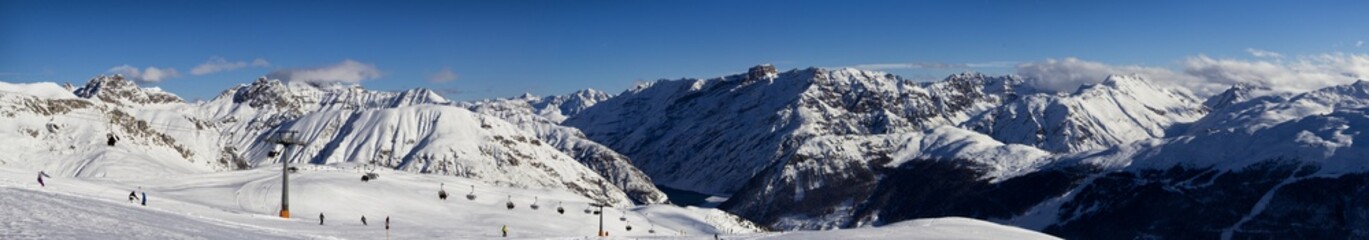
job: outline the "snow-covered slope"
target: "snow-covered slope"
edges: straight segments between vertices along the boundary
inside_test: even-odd
[[[899,175],[906,174],[931,175],[935,172],[904,172],[899,170],[921,166],[952,166],[972,173],[971,180],[993,183],[1036,171],[1050,153],[1023,145],[1005,145],[979,133],[948,126],[942,126],[921,132],[892,134],[831,136],[811,139],[790,158],[760,174],[745,188],[720,207],[770,226],[783,229],[824,229],[857,227],[881,224],[902,219],[881,218],[881,214],[898,214],[898,211],[881,211],[877,209],[900,204],[881,193],[894,186],[910,183]]]
[[[491,116],[495,116],[515,124],[521,129],[533,132],[540,140],[573,157],[582,164],[594,170],[614,185],[620,187],[636,202],[650,204],[667,202],[667,196],[657,188],[648,176],[635,167],[627,157],[607,147],[588,139],[577,129],[557,124],[558,120],[548,118],[562,116],[578,111],[581,107],[572,108],[568,111],[556,110],[558,106],[566,107],[568,103],[585,104],[595,99],[582,97],[591,96],[598,92],[591,90],[584,90],[565,96],[558,96],[539,98],[528,95],[518,98],[485,100],[474,102],[458,103],[472,111]],[[576,99],[571,102],[564,99]]]
[[[827,70],[814,68],[777,72],[771,65],[752,67],[748,73],[707,80],[696,79],[664,80],[636,87],[587,109],[565,121],[565,125],[580,128],[590,139],[604,144],[630,157],[635,164],[660,184],[674,188],[714,194],[724,194],[736,191],[757,173],[789,155],[808,139],[819,136],[876,134],[918,131],[936,126],[956,124],[994,106],[1017,91],[1012,87],[1020,80],[1011,77],[993,78],[970,74],[954,76],[945,81],[928,84],[904,80],[890,74],[852,69]]]
[[[173,95],[155,89],[141,88],[127,78],[100,76],[76,90],[72,96],[54,95],[54,85],[8,85],[0,94],[0,129],[0,137],[17,140],[0,148],[11,152],[0,163],[47,171],[60,176],[123,178],[144,178],[253,168],[278,163],[283,159],[271,155],[280,148],[269,139],[279,130],[297,131],[303,143],[283,160],[290,162],[319,164],[360,163],[372,168],[388,168],[413,172],[463,176],[509,187],[556,188],[576,192],[616,206],[626,206],[633,203],[620,187],[532,133],[496,117],[476,113],[454,105],[430,90],[418,89],[399,92],[369,91],[356,86],[302,84],[263,79],[229,89],[212,101],[186,104]],[[22,93],[40,87],[39,95]]]
[[[1052,152],[1076,152],[1113,146],[1140,140],[1163,138],[1170,126],[1195,121],[1208,112],[1196,99],[1181,91],[1157,88],[1138,76],[1113,75],[1101,83],[1082,87],[1069,95],[1035,94],[1005,104],[964,123],[964,127],[987,134],[1003,142],[1032,145]]]
[[[181,102],[157,102],[141,106],[138,99],[146,100],[148,96],[169,96],[161,99],[180,99],[170,95],[154,91],[144,91],[117,77],[102,77],[91,80],[91,86],[83,87],[91,100],[74,94],[55,94],[64,89],[53,84],[4,85],[5,89],[0,89],[0,139],[5,139],[6,144],[0,145],[0,150],[6,153],[0,164],[23,166],[30,169],[43,169],[54,174],[70,176],[124,178],[152,177],[139,174],[151,169],[159,175],[190,174],[230,168],[231,164],[215,161],[218,152],[201,152],[208,148],[199,143],[212,142],[217,131],[194,127],[194,119],[183,113],[188,109]]]
[[[0,166],[0,205],[9,227],[0,228],[0,239],[136,239],[140,238],[201,239],[408,239],[478,239],[499,237],[502,226],[508,226],[511,238],[575,238],[595,235],[599,216],[584,211],[593,200],[568,191],[552,188],[508,188],[462,177],[392,171],[381,171],[382,178],[369,182],[358,181],[356,171],[346,164],[325,166],[308,166],[291,175],[290,219],[277,218],[280,198],[280,172],[273,168],[209,173],[192,176],[172,176],[143,180],[122,180],[57,177],[46,179],[47,187],[40,187],[33,179],[37,172]],[[710,237],[714,234],[746,234],[759,232],[754,224],[718,210],[674,207],[670,204],[640,207],[604,208],[604,227],[612,236],[638,238],[643,237]],[[146,192],[147,206],[128,202],[126,196],[134,190]],[[443,184],[453,196],[445,201],[436,197]],[[465,199],[473,185],[475,200]],[[510,200],[516,204],[512,210],[504,206]],[[390,221],[390,231],[384,228],[387,216]],[[323,225],[319,224],[319,214],[325,216]],[[362,216],[367,218],[368,226],[361,223]]]

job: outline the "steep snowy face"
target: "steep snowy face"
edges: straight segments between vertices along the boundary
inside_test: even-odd
[[[1360,81],[1354,84],[1330,87],[1289,97],[1276,96],[1262,97],[1243,102],[1213,113],[1194,124],[1185,135],[1124,148],[1135,150],[1131,153],[1077,159],[1097,165],[1115,168],[1162,168],[1180,164],[1192,167],[1215,167],[1222,170],[1239,169],[1260,161],[1284,159],[1317,166],[1324,172],[1338,173],[1369,171],[1369,165],[1360,160],[1369,148],[1355,146],[1355,141],[1362,137],[1359,130],[1369,126],[1366,110],[1369,106],[1369,82]],[[1208,149],[1223,149],[1214,152]]]
[[[527,131],[496,117],[476,114],[462,107],[451,106],[449,101],[430,90],[418,89],[399,92],[370,91],[354,86],[323,86],[264,79],[230,89],[202,107],[204,115],[210,116],[223,130],[221,141],[229,155],[246,160],[252,167],[278,163],[280,159],[270,157],[277,146],[267,141],[273,133],[283,130],[297,130],[310,141],[286,161],[320,164],[349,163],[419,172],[464,176],[506,186],[568,189],[616,205],[631,204],[618,185],[608,181],[541,139],[536,132]],[[631,186],[651,186],[648,179],[646,183],[634,182]],[[643,198],[650,201],[665,201],[662,195],[657,198]]]
[[[554,111],[558,105],[564,107],[565,99],[578,99],[575,105],[587,103],[592,98],[583,98],[598,95],[592,90],[584,90],[565,96],[556,96],[541,98],[527,96],[518,98],[485,100],[458,104],[480,114],[498,117],[516,125],[521,129],[532,132],[542,141],[569,155],[607,179],[614,186],[621,187],[636,203],[652,204],[668,202],[666,195],[657,188],[648,176],[633,165],[628,157],[596,142],[586,139],[584,134],[577,129],[560,125],[554,120],[547,119],[548,115],[544,110],[553,110],[551,116],[562,116],[559,111]],[[541,109],[533,104],[543,104]]]
[[[814,68],[775,73],[765,66],[757,66],[747,73],[709,80],[687,79],[670,81],[664,80],[634,88],[592,107],[565,121],[566,125],[580,128],[590,138],[631,157],[636,165],[661,184],[675,188],[708,193],[723,194],[735,191],[758,172],[790,154],[809,138],[830,135],[875,134],[919,131],[934,126],[955,124],[1002,101],[1016,81],[1012,78],[965,77],[929,84],[920,84],[883,73],[850,69],[828,70]]]
[[[612,95],[593,89],[585,89],[566,95],[551,96],[540,98],[532,98],[527,101],[538,115],[542,116],[552,121],[559,123],[570,117],[580,113],[582,111],[600,102],[612,97]]]
[[[287,154],[285,161],[319,164],[351,163],[414,172],[461,176],[503,186],[523,188],[547,188],[564,189],[617,206],[630,205],[631,201],[620,189],[571,157],[542,141],[538,137],[496,117],[478,114],[459,107],[429,104],[377,109],[327,109],[311,112],[276,129],[298,131],[301,138],[310,140]],[[249,148],[253,154],[265,154],[276,149],[275,144],[259,142]],[[276,158],[259,156],[255,165],[259,166],[279,162]]]
[[[1189,94],[1177,90],[1157,88],[1138,76],[1124,76],[1114,75],[1101,83],[1082,87],[1077,91],[1068,95],[1034,94],[999,106],[962,124],[962,127],[985,133],[1000,141],[1030,145],[1054,152],[1077,152],[1108,147],[1146,139],[1163,138],[1171,126],[1195,121],[1205,115],[1208,110]]]
[[[1215,131],[1240,131],[1253,132],[1285,122],[1315,115],[1332,113],[1338,109],[1348,109],[1369,107],[1369,82],[1363,81],[1358,81],[1352,84],[1330,87],[1295,95],[1272,95],[1254,98],[1213,112],[1189,128],[1189,133],[1195,133]]]
[[[1237,103],[1249,100],[1258,96],[1263,92],[1267,92],[1271,90],[1270,88],[1246,84],[1237,84],[1217,95],[1210,97],[1202,103],[1203,105],[1214,111],[1230,106]]]
[[[824,136],[810,139],[782,164],[769,168],[756,177],[741,191],[731,197],[721,208],[769,226],[782,229],[824,229],[858,227],[900,220],[897,216],[907,213],[897,208],[902,206],[900,201],[883,192],[901,184],[911,184],[903,175],[909,174],[903,169],[930,166],[943,166],[943,170],[912,173],[926,176],[945,177],[991,184],[1035,171],[1044,164],[1049,153],[1029,146],[1004,144],[978,133],[949,126],[941,126],[920,132],[870,135]]]
[[[0,84],[0,130],[0,139],[6,139],[6,143],[0,149],[6,156],[0,156],[0,164],[43,170],[55,176],[126,178],[145,178],[166,175],[201,173],[214,170],[231,168],[232,163],[215,161],[218,154],[201,144],[205,138],[212,139],[216,132],[207,128],[186,112],[185,105],[172,95],[140,88],[135,84],[117,77],[98,77],[75,94],[55,84]],[[175,100],[170,102],[152,101],[156,99]]]
[[[652,188],[649,179],[635,178],[630,167],[617,175],[618,182],[609,181],[531,132],[496,117],[474,113],[453,105],[436,93],[422,89],[399,92],[369,91],[356,86],[312,85],[262,79],[230,89],[212,101],[193,104],[147,100],[164,96],[118,77],[100,77],[71,94],[54,94],[66,90],[53,84],[39,86],[8,84],[1,85],[0,107],[12,121],[0,121],[0,127],[14,129],[4,139],[35,139],[9,145],[15,158],[0,158],[0,164],[43,170],[59,176],[138,178],[273,166],[283,160],[294,163],[337,164],[370,168],[388,168],[413,172],[463,176],[493,184],[512,187],[565,189],[618,207],[633,203],[621,188],[638,189],[645,202],[665,202],[664,196]],[[282,130],[298,131],[304,142],[286,158],[275,157],[279,147],[269,139]],[[622,168],[627,160],[608,157],[604,166]],[[16,93],[37,87],[41,96]]]
[[[1212,113],[1196,123],[1182,136],[1118,146],[1103,151],[1063,156],[1060,165],[1093,168],[1099,171],[1068,194],[1037,209],[1056,214],[1037,226],[1048,232],[1069,238],[1111,238],[1140,235],[1206,238],[1290,238],[1305,237],[1334,239],[1369,237],[1357,230],[1369,224],[1369,202],[1358,200],[1366,197],[1364,187],[1369,181],[1369,165],[1364,162],[1369,148],[1355,144],[1369,140],[1360,130],[1369,128],[1369,85],[1359,81],[1349,85],[1337,86],[1292,96],[1265,96],[1237,103]],[[1123,227],[1098,231],[1100,225]]]
[[[121,75],[106,76],[102,75],[88,81],[85,85],[74,90],[75,95],[83,98],[92,99],[97,99],[104,102],[125,105],[163,104],[172,103],[183,103],[182,99],[170,93],[164,92],[157,88],[141,88],[131,80],[125,78]]]

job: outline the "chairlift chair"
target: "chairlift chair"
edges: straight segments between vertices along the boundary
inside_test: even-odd
[[[438,194],[440,199],[442,200],[446,200],[448,196],[447,192],[445,190],[445,183],[441,183],[440,186],[440,190]]]
[[[538,198],[536,195],[535,198],[534,203],[529,207],[533,210],[537,210],[541,207],[537,204],[538,200]]]
[[[562,205],[564,204],[562,202],[558,202],[557,212],[560,214],[564,215],[565,210],[564,209]]]
[[[471,192],[466,195],[466,197],[468,200],[472,200],[472,201],[476,199],[476,195],[474,193],[474,187],[475,186],[471,185]]]
[[[506,204],[507,209],[511,210],[515,208],[515,204],[511,201],[511,195],[509,195],[508,198],[508,200]]]

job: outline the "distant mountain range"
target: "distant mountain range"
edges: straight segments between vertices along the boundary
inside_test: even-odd
[[[764,64],[740,74],[712,79],[661,80],[636,86],[615,95],[588,89],[561,96],[531,96],[455,103],[424,89],[392,92],[366,90],[354,85],[314,85],[263,79],[229,89],[211,101],[187,103],[170,93],[141,87],[119,76],[100,76],[80,86],[46,83],[0,85],[0,136],[15,144],[0,149],[17,156],[0,163],[53,170],[54,175],[131,178],[121,168],[156,168],[173,175],[252,168],[278,164],[277,145],[267,141],[272,132],[294,129],[311,141],[285,160],[297,163],[353,165],[360,169],[379,167],[433,174],[457,175],[510,187],[565,189],[615,205],[667,203],[668,199],[655,185],[730,197],[719,208],[774,229],[827,229],[881,225],[917,218],[964,216],[1015,225],[1070,239],[1167,238],[1367,238],[1369,222],[1369,169],[1369,147],[1354,145],[1369,125],[1369,83],[1360,82],[1303,93],[1271,93],[1259,86],[1239,85],[1205,100],[1182,89],[1162,88],[1137,75],[1115,75],[1064,94],[1034,89],[1021,77],[963,73],[924,83],[874,71],[812,68],[782,71]]]

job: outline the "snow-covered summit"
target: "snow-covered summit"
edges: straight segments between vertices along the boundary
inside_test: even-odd
[[[1112,146],[1140,140],[1166,137],[1167,129],[1176,124],[1193,122],[1208,112],[1195,98],[1183,91],[1157,87],[1134,75],[1113,75],[1101,83],[1084,86],[1072,93],[1064,95],[1041,93],[1030,95],[997,107],[964,123],[963,127],[988,134],[1003,142],[1025,144],[1056,152],[1075,152]]]
[[[86,84],[79,88],[75,89],[73,93],[77,96],[89,99],[97,99],[105,102],[126,105],[161,104],[174,103],[183,103],[184,101],[179,97],[173,94],[163,91],[158,88],[140,88],[133,80],[124,78],[122,75],[117,74],[112,76],[101,75],[89,80]]]

